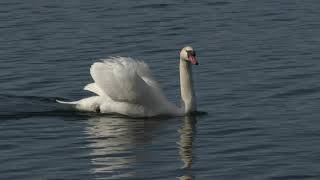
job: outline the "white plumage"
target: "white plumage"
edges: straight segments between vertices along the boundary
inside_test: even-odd
[[[72,105],[75,108],[82,111],[86,111],[106,113],[113,113],[125,115],[133,117],[148,117],[160,115],[166,115],[177,116],[186,113],[183,108],[180,108],[169,102],[156,81],[153,78],[148,66],[142,61],[138,61],[131,58],[123,57],[110,57],[112,58],[102,60],[102,62],[97,62],[92,65],[90,69],[90,73],[94,81],[95,82],[85,86],[84,89],[92,92],[97,95],[77,101],[69,102],[57,101],[60,103]],[[180,69],[181,67],[181,63],[190,63],[183,59],[180,54]]]

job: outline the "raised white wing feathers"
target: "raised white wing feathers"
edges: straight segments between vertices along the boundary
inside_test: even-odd
[[[93,92],[101,96],[106,96],[111,98],[112,100],[120,102],[126,102],[134,104],[141,104],[143,105],[151,101],[155,93],[159,93],[160,89],[155,81],[152,76],[148,67],[144,62],[140,61],[136,61],[130,58],[118,57],[114,57],[100,62],[94,63],[91,67],[90,71],[91,75],[95,82],[86,86],[85,89]]]

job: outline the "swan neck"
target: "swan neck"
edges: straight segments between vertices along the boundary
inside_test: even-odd
[[[188,62],[184,60],[180,59],[180,67],[179,65],[180,71],[180,87],[181,91],[182,107],[184,111],[185,114],[196,111],[196,99],[193,86],[192,71],[191,64]]]

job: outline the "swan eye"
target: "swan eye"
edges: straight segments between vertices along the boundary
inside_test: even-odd
[[[187,51],[188,58],[190,56],[194,56],[195,57],[196,56],[196,52],[191,50]]]

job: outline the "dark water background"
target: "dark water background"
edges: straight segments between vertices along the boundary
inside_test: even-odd
[[[30,179],[34,180],[73,179],[151,179],[155,180],[184,179],[320,179],[320,82],[320,2],[316,0],[296,1],[290,0],[230,1],[209,0],[199,2],[183,0],[137,1],[100,0],[84,1],[73,0],[63,1],[36,1],[1,0],[0,6],[0,179]],[[163,119],[129,119],[78,113],[61,108],[55,101],[56,98],[79,99],[91,94],[82,90],[83,86],[92,81],[89,72],[90,65],[101,58],[120,55],[141,59],[148,63],[154,75],[162,85],[169,99],[179,104],[178,52],[184,45],[191,45],[196,49],[200,64],[194,70],[199,110],[209,113],[205,116]]]

